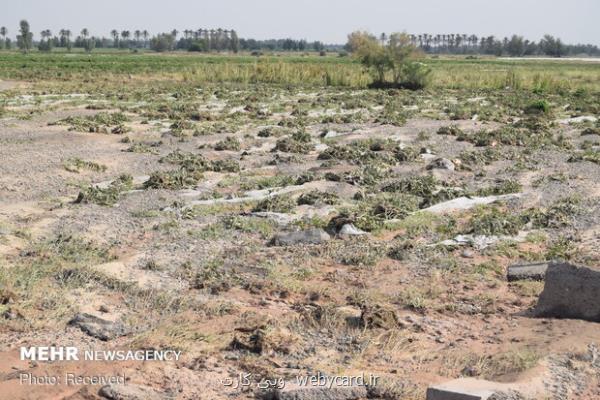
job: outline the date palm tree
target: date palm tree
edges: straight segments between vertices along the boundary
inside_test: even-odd
[[[383,33],[381,33],[380,38],[381,44],[384,45],[385,45],[385,44],[387,40],[387,36],[385,32]]]
[[[87,39],[87,38],[89,35],[89,30],[87,28],[83,28],[81,32],[81,37],[82,35],[83,39]]]
[[[47,29],[40,32],[40,34],[44,40],[45,40],[52,36],[51,30]]]
[[[0,48],[4,48],[6,45],[6,36],[8,33],[8,29],[4,26],[0,28],[0,36],[2,36],[2,46],[0,46]]]
[[[142,32],[142,36],[144,40],[144,47],[148,47],[148,43],[149,33],[147,30],[143,30]]]
[[[71,30],[67,29],[65,29],[64,32],[65,41],[68,51],[71,51],[72,47],[71,38],[72,34]]]
[[[118,48],[119,46],[119,34],[118,30],[114,29],[112,30],[111,31],[111,35],[113,38],[113,44],[115,48]]]
[[[130,47],[129,39],[131,35],[130,31],[126,30],[125,30],[121,32],[121,37],[126,44],[128,48],[129,47]]]

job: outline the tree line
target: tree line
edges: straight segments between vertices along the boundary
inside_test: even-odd
[[[21,20],[15,43],[8,36],[9,30],[5,27],[0,27],[0,49],[11,49],[15,47],[26,53],[36,47],[39,51],[48,52],[55,48],[64,48],[70,51],[74,47],[91,51],[96,48],[110,48],[135,50],[140,49],[149,49],[160,52],[164,51],[181,50],[201,52],[231,52],[264,50],[277,51],[324,51],[326,47],[323,43],[317,41],[309,43],[305,40],[282,39],[260,40],[239,38],[237,32],[232,29],[186,29],[181,32],[175,29],[170,32],[160,33],[153,36],[146,30],[111,30],[109,38],[92,36],[87,28],[82,29],[77,35],[68,29],[62,29],[54,34],[50,29],[41,30],[38,41],[34,41],[34,35],[29,24],[26,20]]]
[[[181,32],[175,29],[170,32],[162,33],[151,36],[147,30],[112,30],[109,37],[91,36],[89,30],[84,28],[77,34],[66,28],[54,33],[48,29],[41,31],[38,40],[34,42],[34,35],[27,20],[21,20],[15,42],[8,36],[9,32],[6,27],[0,27],[0,49],[11,49],[16,47],[26,53],[34,47],[46,52],[50,51],[54,48],[65,48],[70,51],[73,47],[82,48],[89,52],[96,48],[111,48],[132,50],[149,49],[159,52],[177,50],[204,52],[275,51],[342,51],[345,47],[338,45],[326,45],[319,41],[309,42],[305,40],[283,39],[260,40],[240,38],[234,29],[186,29]],[[410,34],[406,36],[414,47],[430,54],[448,54],[509,56],[514,57],[542,55],[556,57],[575,55],[600,56],[599,46],[588,44],[565,45],[561,39],[546,34],[539,42],[529,40],[517,35],[500,39],[493,36],[480,37],[476,35],[460,34]],[[383,32],[379,37],[363,32],[383,45],[388,44],[391,36]],[[350,44],[346,43],[345,50],[350,51]]]
[[[473,34],[422,34],[416,35],[412,34],[408,36],[412,44],[427,53],[432,54],[460,54],[464,55],[475,54],[516,57],[529,56],[547,56],[556,57],[578,55],[600,56],[600,47],[590,44],[564,44],[561,39],[547,34],[538,42],[529,40],[519,35],[514,35],[500,39],[493,36],[486,36],[480,37]],[[388,36],[385,32],[378,37],[382,43],[386,43]]]

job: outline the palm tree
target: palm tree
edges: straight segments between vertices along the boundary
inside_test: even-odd
[[[111,30],[111,36],[113,37],[114,47],[117,48],[118,48],[119,44],[119,33],[116,29],[112,29],[114,30]]]
[[[215,35],[216,31],[213,29],[212,28],[209,32],[210,38],[210,42],[209,49],[213,49],[215,46]]]
[[[128,47],[129,47],[129,43],[130,31],[126,30],[125,30],[121,32],[121,36],[123,40],[124,40]]]
[[[71,39],[72,33],[69,29],[66,29],[64,32],[64,36],[66,40],[66,46],[69,51],[71,51],[71,47],[72,47],[71,43]]]
[[[83,28],[81,32],[81,36],[86,40],[89,35],[89,30],[87,28]]]
[[[432,35],[428,34],[424,34],[425,46],[427,51],[430,51],[431,47],[432,37],[433,39]]]
[[[42,36],[42,40],[48,40],[52,35],[51,31],[48,29],[41,31],[40,34]]]
[[[2,36],[2,40],[0,42],[0,49],[3,49],[8,46],[6,46],[6,36],[8,32],[7,28],[3,26],[1,27],[0,28],[0,36]]]
[[[136,43],[136,47],[139,47],[139,43],[141,38],[141,32],[140,30],[136,30],[134,33],[134,35]]]
[[[149,35],[149,32],[147,30],[143,30],[142,32],[142,36],[144,39],[144,47],[147,47]]]
[[[380,38],[381,44],[384,45],[387,40],[387,36],[385,32],[383,33],[381,33]]]
[[[173,29],[171,32],[171,34],[176,42],[177,39],[177,35],[178,37],[179,31],[177,29]]]
[[[470,40],[471,38],[472,48],[475,48],[477,46],[478,42],[478,38],[475,34],[471,35]]]

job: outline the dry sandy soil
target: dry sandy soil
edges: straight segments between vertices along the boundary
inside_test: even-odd
[[[139,98],[32,93],[26,84],[0,82],[6,104],[0,126],[0,399],[98,399],[100,386],[38,385],[20,384],[20,375],[125,375],[128,384],[143,386],[136,398],[243,399],[262,395],[258,384],[274,377],[291,383],[298,375],[379,375],[379,387],[370,389],[371,399],[423,399],[427,386],[463,376],[529,385],[550,399],[599,399],[597,345],[600,341],[599,324],[588,321],[532,318],[531,311],[543,286],[543,282],[506,282],[506,268],[512,264],[564,259],[594,267],[599,266],[600,174],[597,114],[569,109],[568,99],[550,98],[551,112],[542,115],[525,113],[502,95],[463,93],[410,94],[262,88],[248,90],[180,88]],[[181,360],[165,362],[36,362],[19,360],[20,346],[54,346],[101,350],[180,349]],[[426,208],[460,196],[476,197],[505,196],[497,203],[459,210],[439,207],[433,213]],[[71,320],[82,313],[99,317],[110,334],[102,340]],[[481,241],[464,245],[443,243],[461,234],[478,236]],[[222,384],[250,372],[251,386],[239,388]],[[595,117],[569,125],[558,120],[581,115]],[[513,129],[515,137],[481,134]],[[355,234],[339,232],[344,225]],[[95,116],[118,116],[108,121]]]

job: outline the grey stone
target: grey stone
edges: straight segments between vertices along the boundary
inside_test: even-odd
[[[350,133],[348,132],[339,132],[332,130],[330,131],[328,131],[323,137],[326,139],[330,139],[335,138],[341,136],[347,135]]]
[[[448,239],[437,244],[450,247],[457,246],[465,246],[469,245],[478,250],[483,250],[497,243],[501,239],[496,236],[474,235],[459,235],[452,239]]]
[[[569,319],[578,319],[596,322],[600,322],[600,281],[600,271],[567,263],[551,263],[547,270],[544,289],[539,298],[538,303],[534,311],[535,317]]]
[[[272,244],[278,246],[287,246],[301,244],[320,244],[328,241],[332,238],[324,230],[320,229],[309,229],[309,230],[279,234],[272,240]]]
[[[525,392],[528,398],[547,398],[546,393],[540,388],[527,382],[502,383],[472,378],[459,378],[445,383],[428,387],[426,400],[521,400],[525,399]]]
[[[461,256],[464,258],[473,258],[475,257],[475,253],[473,251],[469,249],[466,249],[462,251]]]
[[[262,400],[359,400],[366,399],[368,395],[366,386],[334,386],[330,388],[325,386],[299,386],[295,385],[291,386],[287,385],[284,389],[263,393]]]
[[[432,169],[443,169],[453,171],[455,170],[455,166],[453,162],[451,160],[444,158],[438,158],[433,161],[427,166],[427,169],[431,170]]]
[[[535,392],[534,386],[514,383],[502,383],[470,378],[461,378],[441,384],[428,387],[426,400],[522,400],[525,398],[520,390],[524,389]],[[536,398],[540,398],[539,393],[535,393]]]
[[[494,393],[493,391],[483,389],[475,390],[469,390],[465,388],[462,389],[458,388],[430,387],[427,391],[426,400],[489,400]]]
[[[111,400],[164,400],[171,399],[171,397],[160,393],[151,388],[132,384],[127,384],[125,385],[108,385],[104,386],[100,389],[98,394],[102,397]]]
[[[108,341],[118,337],[127,335],[129,332],[122,323],[108,321],[86,313],[79,313],[81,314],[76,314],[74,318],[70,320],[68,324],[80,328],[84,333],[103,341]]]
[[[288,214],[272,212],[253,212],[248,214],[255,217],[267,219],[272,221],[280,227],[285,227],[291,224],[295,219],[292,215]]]
[[[357,236],[366,235],[367,233],[359,229],[352,224],[346,224],[344,225],[343,225],[338,234],[341,236]]]
[[[517,281],[522,280],[529,280],[544,281],[548,267],[548,263],[536,263],[538,264],[518,265],[509,266],[507,274],[507,278],[509,282]]]
[[[457,211],[470,209],[476,206],[490,204],[500,200],[508,200],[520,197],[522,194],[507,194],[509,195],[504,195],[484,197],[460,197],[446,202],[440,203],[423,210],[423,211],[435,213],[441,213]]]

